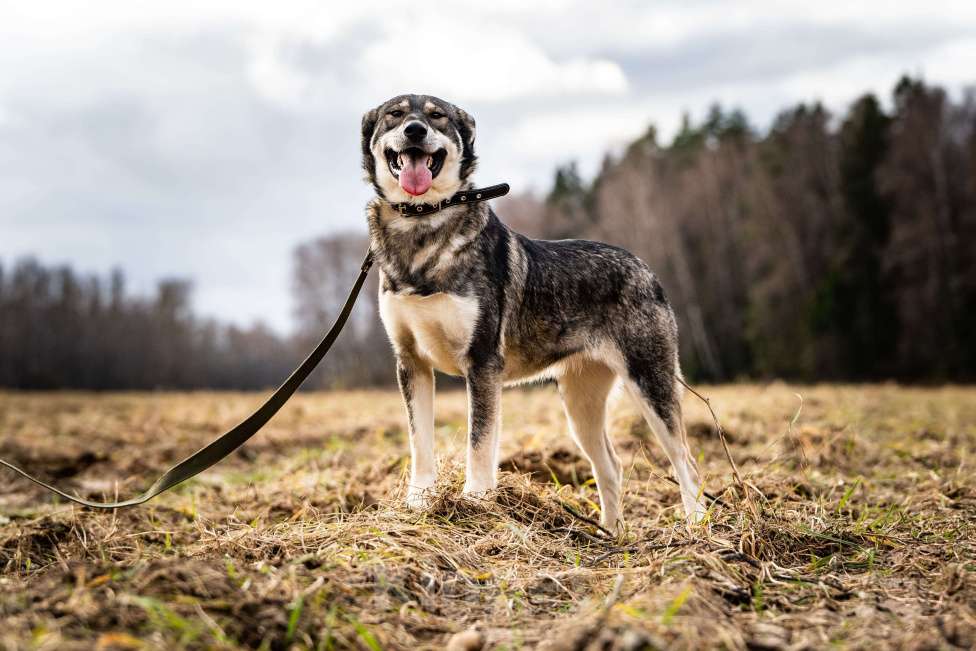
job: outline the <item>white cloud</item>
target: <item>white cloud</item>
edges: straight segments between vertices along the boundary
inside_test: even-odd
[[[379,87],[391,89],[389,96],[397,92],[392,89],[402,88],[435,94],[461,102],[501,102],[537,97],[556,97],[568,94],[621,94],[627,90],[627,80],[619,66],[610,60],[579,58],[561,62],[555,61],[520,34],[466,34],[458,30],[449,30],[449,37],[430,39],[437,44],[429,52],[423,38],[419,43],[400,35],[380,40],[367,47],[362,58],[361,74]]]
[[[952,41],[941,46],[932,51],[926,61],[917,63],[921,72],[933,79],[939,80],[943,83],[953,85],[966,85],[971,86],[976,83],[976,36]]]
[[[583,158],[588,172],[593,172],[604,152],[637,136],[645,130],[650,121],[650,114],[642,105],[630,103],[620,106],[613,106],[609,104],[540,112],[527,115],[491,138],[490,153],[483,152],[483,156],[499,155],[525,161],[543,173],[546,179],[551,176],[553,161],[564,161]]]
[[[314,48],[324,42],[295,34],[258,40],[252,50],[251,77],[256,87],[264,97],[291,109],[318,110],[353,98],[358,100],[380,91],[373,103],[403,91],[435,94],[461,102],[504,102],[529,98],[548,98],[569,95],[620,95],[629,89],[626,76],[618,64],[604,57],[576,57],[557,61],[522,33],[513,30],[488,26],[473,30],[465,22],[442,15],[429,15],[420,22],[420,27],[388,20],[382,21],[379,34],[356,51],[345,52],[334,61],[334,67],[309,69],[296,54],[306,45]]]

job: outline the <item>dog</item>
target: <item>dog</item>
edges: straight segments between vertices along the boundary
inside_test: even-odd
[[[397,379],[406,409],[412,458],[406,503],[417,509],[429,504],[436,477],[434,442],[434,370],[465,378],[469,409],[464,494],[481,495],[495,488],[503,386],[547,379],[556,380],[571,434],[591,464],[599,492],[602,526],[612,529],[621,526],[622,466],[605,428],[606,402],[612,387],[619,381],[636,401],[674,468],[687,521],[699,522],[705,514],[698,471],[690,451],[682,419],[677,323],[660,282],[644,263],[622,248],[585,240],[541,241],[510,231],[486,202],[450,202],[460,192],[473,189],[472,175],[476,169],[475,120],[461,108],[433,96],[411,94],[394,97],[362,116],[362,161],[365,177],[377,194],[366,207],[371,249],[380,274],[379,312],[396,358]]]

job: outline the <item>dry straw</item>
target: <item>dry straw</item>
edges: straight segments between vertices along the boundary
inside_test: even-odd
[[[834,644],[858,648],[966,648],[975,644],[976,488],[970,471],[976,442],[973,390],[909,390],[892,387],[805,387],[801,422],[793,390],[776,386],[711,388],[706,392],[723,407],[723,444],[707,409],[688,401],[683,411],[712,499],[706,525],[689,531],[681,517],[677,488],[660,474],[668,464],[631,408],[615,408],[609,425],[627,469],[624,504],[629,528],[619,535],[600,530],[593,481],[565,435],[557,396],[548,389],[507,393],[505,463],[498,490],[483,500],[461,497],[464,395],[439,395],[438,439],[445,445],[440,478],[430,509],[420,514],[400,507],[405,465],[401,407],[395,394],[373,392],[302,396],[243,456],[145,509],[106,514],[57,505],[36,508],[40,495],[30,485],[11,483],[3,493],[0,532],[2,643],[6,648],[353,648],[372,649],[515,648],[586,649],[691,648],[820,648]],[[107,477],[148,475],[248,407],[251,396],[205,395],[178,396],[0,396],[0,427],[13,434],[0,447],[7,454],[92,495],[114,490]],[[722,449],[737,460],[739,479],[723,486],[729,469]],[[40,432],[60,432],[49,442]],[[159,437],[160,431],[189,433]]]

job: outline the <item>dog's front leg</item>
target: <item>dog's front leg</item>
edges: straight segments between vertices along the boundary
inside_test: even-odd
[[[467,455],[466,480],[464,486],[464,494],[478,494],[494,489],[496,485],[497,453],[501,416],[501,373],[496,364],[474,365],[467,375],[467,385],[469,416],[469,433]]]
[[[397,356],[397,378],[407,413],[411,453],[411,469],[406,501],[411,508],[424,508],[430,499],[432,489],[436,480],[436,459],[434,449],[434,413],[433,409],[434,389],[433,369],[410,355],[402,354]]]

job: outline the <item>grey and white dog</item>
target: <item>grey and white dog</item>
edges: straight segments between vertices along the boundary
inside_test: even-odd
[[[673,465],[688,520],[697,523],[704,515],[698,472],[688,445],[681,414],[676,320],[658,280],[645,264],[625,250],[601,243],[580,240],[538,241],[510,231],[486,203],[454,205],[423,217],[403,215],[393,204],[435,204],[473,186],[475,122],[467,112],[434,96],[401,95],[366,113],[362,121],[363,168],[377,195],[367,208],[371,247],[380,272],[380,313],[396,356],[398,380],[408,417],[412,463],[406,502],[415,508],[427,505],[436,477],[433,404],[434,369],[466,379],[469,407],[465,493],[480,494],[495,488],[503,386],[549,378],[557,382],[573,437],[591,463],[600,496],[602,525],[613,528],[621,524],[622,465],[605,430],[606,403],[610,390],[619,380],[635,400]]]

